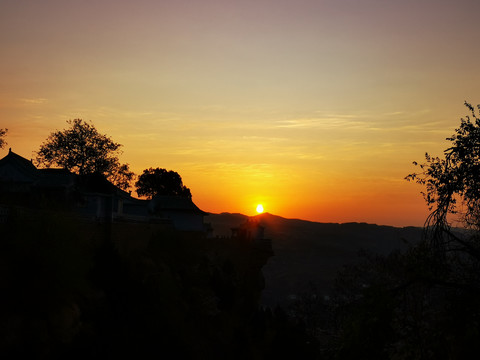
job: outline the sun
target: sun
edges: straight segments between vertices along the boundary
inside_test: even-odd
[[[257,213],[261,214],[262,213],[264,212],[264,209],[262,204],[258,204],[256,208]]]

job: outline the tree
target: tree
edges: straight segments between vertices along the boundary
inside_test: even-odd
[[[426,162],[422,164],[413,163],[421,168],[421,172],[409,174],[406,178],[426,186],[426,190],[423,194],[431,212],[426,222],[426,229],[434,247],[438,249],[447,250],[458,246],[480,260],[480,248],[476,245],[453,233],[451,229],[454,221],[459,221],[466,228],[474,231],[476,239],[480,229],[480,118],[471,104],[464,102],[471,114],[461,119],[460,126],[451,137],[445,139],[451,142],[451,146],[444,151],[444,158],[434,157],[426,153]],[[470,240],[474,240],[469,232]],[[476,111],[480,111],[479,104]]]
[[[172,195],[191,198],[191,193],[189,188],[183,185],[181,177],[177,172],[171,171],[161,168],[150,168],[144,170],[142,174],[138,178],[138,180],[135,184],[138,196],[146,196],[151,198],[157,195]]]
[[[4,137],[8,131],[8,129],[1,129],[0,127],[0,149],[4,147],[7,144],[4,138]]]
[[[465,103],[470,113],[451,137],[447,138],[451,145],[444,151],[444,157],[436,157],[426,154],[426,162],[422,164],[414,163],[421,171],[406,176],[408,180],[417,182],[427,187],[423,194],[431,212],[426,221],[424,239],[405,251],[395,251],[387,256],[361,253],[363,260],[346,267],[337,274],[334,291],[326,307],[316,307],[312,315],[302,311],[299,315],[322,320],[322,314],[327,313],[326,321],[314,323],[315,328],[322,329],[324,334],[331,335],[326,346],[322,344],[322,354],[325,358],[346,359],[356,358],[383,359],[453,359],[476,358],[480,357],[480,275],[480,117],[470,104]],[[464,229],[454,228],[455,221],[460,221]],[[329,328],[329,318],[334,320]]]
[[[41,145],[36,158],[37,163],[46,167],[57,166],[62,167],[72,172],[80,175],[93,174],[101,174],[111,181],[117,186],[123,189],[127,189],[135,174],[129,170],[128,164],[120,164],[118,156],[121,154],[120,148],[122,145],[113,141],[106,135],[99,133],[93,124],[84,121],[80,119],[67,120],[70,127],[61,131],[57,131],[50,134],[46,141]]]
[[[454,134],[446,139],[451,145],[445,150],[443,157],[432,157],[427,152],[425,163],[419,165],[421,172],[411,174],[406,178],[426,186],[426,190],[423,194],[431,212],[426,221],[425,228],[425,244],[427,252],[421,259],[432,258],[430,269],[434,270],[431,277],[436,284],[440,286],[446,303],[444,317],[449,323],[443,321],[445,328],[462,327],[454,331],[470,341],[469,347],[475,347],[478,355],[480,351],[478,344],[480,329],[478,324],[479,312],[480,279],[479,275],[480,261],[480,104],[475,109],[470,103],[464,102],[469,114],[460,123]],[[453,228],[459,223],[463,229]],[[439,299],[438,293],[434,296]]]

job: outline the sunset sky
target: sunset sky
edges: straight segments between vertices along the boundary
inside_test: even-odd
[[[251,216],[260,202],[268,212],[286,217],[325,222],[361,221],[389,225],[422,225],[428,212],[418,186],[403,180],[413,170],[412,160],[422,161],[425,152],[440,155],[449,144],[444,139],[453,133],[461,117],[467,114],[464,102],[480,103],[480,0],[135,0],[0,0],[0,128],[8,128],[7,147],[0,151],[1,158],[9,149],[29,159],[52,131],[65,129],[67,119],[91,120],[98,130],[124,145],[122,159],[138,174],[147,167],[160,167],[179,172],[200,209],[211,212],[240,212]]]

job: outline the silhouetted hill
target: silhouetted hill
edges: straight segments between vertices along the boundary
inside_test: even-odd
[[[375,253],[387,254],[396,249],[403,250],[410,244],[420,241],[422,228],[408,227],[401,228],[363,223],[320,223],[296,219],[288,219],[267,213],[255,216],[265,228],[265,237],[273,240],[273,248],[275,256],[271,257],[263,268],[266,285],[262,295],[262,304],[269,306],[287,303],[289,299],[294,299],[296,295],[308,290],[309,285],[313,284],[327,295],[338,271],[345,265],[360,260],[359,251],[364,250]],[[241,214],[222,213],[209,215],[207,220],[211,223],[214,230],[214,235],[223,236],[228,236],[233,228],[246,221],[248,217]]]

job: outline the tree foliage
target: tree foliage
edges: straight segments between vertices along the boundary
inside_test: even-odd
[[[84,121],[80,119],[67,120],[70,127],[61,131],[56,131],[50,134],[46,141],[41,145],[36,158],[38,164],[46,167],[57,166],[62,167],[72,172],[80,175],[91,174],[102,174],[109,180],[122,189],[127,189],[135,174],[129,170],[128,164],[120,164],[119,159],[121,144],[114,142],[111,138],[106,135],[99,133],[93,124]]]
[[[431,212],[426,222],[426,228],[435,246],[442,248],[460,245],[463,249],[480,258],[480,251],[472,249],[472,244],[469,244],[454,234],[451,230],[454,221],[460,221],[463,226],[478,233],[480,228],[480,118],[471,104],[464,102],[470,114],[461,120],[460,126],[456,129],[454,134],[446,139],[452,143],[444,152],[444,157],[434,157],[427,153],[425,156],[426,162],[422,164],[413,163],[420,167],[421,171],[407,176],[407,180],[412,180],[425,186],[426,190],[423,194]],[[480,111],[480,104],[476,111]]]
[[[4,147],[6,144],[6,142],[4,138],[8,130],[9,129],[1,129],[0,127],[0,149]]]
[[[359,358],[378,359],[455,359],[476,358],[480,357],[480,205],[480,117],[477,109],[465,102],[470,115],[463,119],[453,135],[447,138],[450,143],[442,158],[426,154],[425,164],[414,163],[420,168],[419,172],[408,175],[407,179],[425,185],[424,197],[431,211],[426,221],[423,239],[404,252],[397,251],[387,256],[364,253],[362,262],[346,267],[339,273],[331,299],[326,303],[317,301],[321,294],[312,294],[298,306],[295,315],[311,327],[306,329],[316,333],[324,358],[345,359]],[[455,226],[458,221],[463,225],[462,230]],[[312,306],[311,299],[319,302]]]
[[[475,276],[464,267],[455,267],[452,263],[445,265],[440,273],[435,259],[429,250],[427,243],[422,243],[405,253],[395,252],[386,257],[367,253],[362,263],[345,268],[339,275],[336,285],[336,296],[331,304],[338,326],[336,334],[337,358],[342,359],[360,358],[379,359],[452,359],[477,358],[480,353],[479,341],[480,336],[478,320],[479,313],[478,300],[478,289],[475,285]],[[463,276],[460,282],[458,275]]]
[[[191,198],[191,193],[189,188],[183,185],[181,176],[176,172],[172,170],[168,171],[162,168],[150,168],[144,170],[142,174],[138,178],[138,180],[135,184],[138,196],[145,196],[152,198],[157,195],[171,195]]]

